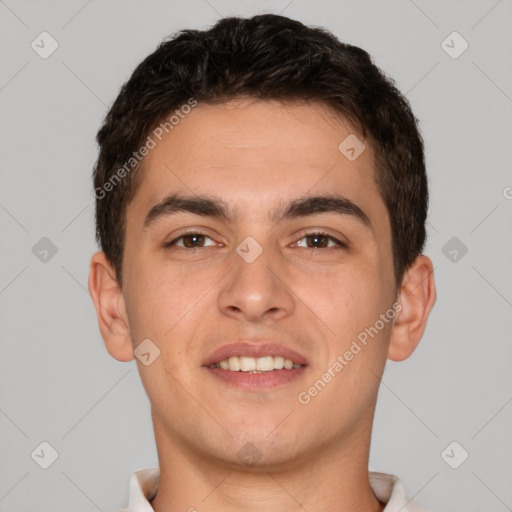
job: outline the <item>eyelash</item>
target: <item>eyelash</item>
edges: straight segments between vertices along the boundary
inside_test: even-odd
[[[321,230],[315,231],[307,232],[302,234],[298,241],[300,241],[304,238],[317,235],[323,236],[336,243],[337,247],[316,248],[314,247],[304,247],[307,249],[315,251],[319,249],[347,249],[348,245],[334,237],[328,233]],[[186,236],[193,235],[197,235],[206,237],[212,239],[207,235],[199,231],[195,231],[184,232],[178,237],[169,242],[164,245],[165,248],[170,248],[176,244],[176,242],[182,239]],[[196,250],[205,249],[205,247],[194,247],[190,248],[184,247],[178,247],[179,249],[186,250]]]
[[[325,237],[329,240],[333,241],[338,247],[328,247],[324,248],[306,247],[306,249],[314,250],[323,249],[348,249],[348,245],[326,232],[321,230],[317,231],[314,231],[303,233],[298,241],[299,241],[310,236],[321,236]]]

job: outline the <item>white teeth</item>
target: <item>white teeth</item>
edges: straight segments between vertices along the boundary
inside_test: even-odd
[[[241,369],[240,366],[240,361],[239,357],[234,356],[229,358],[228,367],[229,365],[229,370],[234,371],[238,371]]]
[[[293,362],[289,359],[285,359],[284,362],[284,368],[287,369],[292,369],[293,365]]]
[[[275,356],[274,359],[274,369],[280,369],[284,368],[284,358],[280,356]]]
[[[233,356],[222,360],[216,365],[212,367],[218,367],[224,370],[250,372],[255,373],[272,371],[273,370],[287,369],[287,370],[300,368],[301,364],[294,364],[292,360],[283,358],[282,356],[267,356],[256,358],[245,356]]]
[[[266,356],[264,357],[258,358],[256,361],[256,369],[260,371],[270,371],[274,369],[274,358],[271,356]]]
[[[245,372],[250,371],[256,370],[256,362],[255,358],[242,356],[241,358],[240,356],[240,369]]]

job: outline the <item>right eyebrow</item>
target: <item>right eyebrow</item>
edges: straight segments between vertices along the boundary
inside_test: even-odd
[[[217,198],[212,198],[205,196],[184,196],[176,193],[167,196],[159,203],[152,207],[146,216],[143,227],[145,229],[159,218],[173,214],[183,212],[191,213],[202,216],[207,216],[230,222],[236,217],[236,211],[225,202]]]

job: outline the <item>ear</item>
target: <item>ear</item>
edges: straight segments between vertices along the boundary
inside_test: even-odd
[[[133,348],[130,335],[129,323],[123,296],[114,271],[104,252],[96,252],[91,259],[88,286],[97,313],[99,328],[107,350],[111,356],[120,361],[126,362],[134,359]]]
[[[425,329],[428,317],[436,299],[436,294],[432,262],[426,255],[419,255],[405,273],[398,296],[398,300],[402,307],[394,321],[388,353],[388,359],[395,361],[401,361],[408,358],[414,351],[422,337]]]

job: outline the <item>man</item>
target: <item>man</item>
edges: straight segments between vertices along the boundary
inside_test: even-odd
[[[160,467],[136,472],[131,481],[128,511],[350,511],[414,512],[421,509],[408,500],[397,476],[367,471],[372,425],[380,380],[387,360],[406,360],[420,341],[435,298],[432,262],[423,253],[428,196],[422,140],[408,103],[362,49],[342,43],[327,32],[281,16],[263,15],[247,19],[225,18],[207,31],[186,30],[165,42],[138,66],[111,108],[97,137],[101,149],[94,171],[97,235],[102,250],[92,256],[89,285],[107,351],[118,361],[136,360],[150,403]]]

